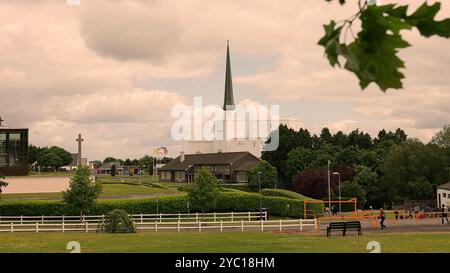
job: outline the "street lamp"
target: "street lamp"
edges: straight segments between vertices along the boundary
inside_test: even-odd
[[[329,208],[329,212],[331,212],[331,192],[330,171],[330,165],[331,161],[329,159],[328,161],[327,167],[328,177],[328,198]]]
[[[339,191],[338,189],[339,193],[339,210],[340,214],[342,212],[341,203],[341,177],[339,172],[335,172],[332,174],[337,175],[338,175],[339,179],[338,181],[339,181],[338,187]]]
[[[159,202],[160,200],[158,196],[156,199],[157,210],[157,214],[159,214]]]
[[[262,220],[262,201],[261,186],[260,175],[261,177],[261,172],[257,172],[258,178],[258,185],[260,196],[260,216]]]

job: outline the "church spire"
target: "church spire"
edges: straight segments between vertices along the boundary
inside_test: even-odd
[[[231,69],[230,53],[229,46],[229,40],[227,40],[227,49],[226,66],[225,87],[224,105],[223,108],[225,110],[234,110],[235,108],[233,94],[232,78]]]

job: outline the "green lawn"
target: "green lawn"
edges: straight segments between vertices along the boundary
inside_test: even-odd
[[[103,197],[126,197],[130,195],[140,195],[144,194],[149,195],[157,195],[161,196],[164,195],[181,194],[185,193],[178,191],[174,188],[165,189],[163,188],[140,185],[116,184],[103,184],[103,191],[101,195]],[[62,193],[22,193],[20,194],[2,194],[1,197],[2,200],[15,200],[38,199],[62,199]]]
[[[69,241],[78,241],[81,245],[81,252],[161,252],[165,253],[174,252],[264,252],[292,252],[296,253],[309,252],[327,252],[331,253],[344,252],[356,252],[365,253],[370,251],[366,249],[368,241],[378,241],[381,245],[381,252],[450,252],[450,233],[439,233],[427,234],[421,233],[385,234],[341,237],[337,236],[329,238],[322,236],[309,236],[298,234],[288,234],[252,232],[226,232],[222,233],[214,232],[199,233],[195,232],[163,232],[150,233],[122,234],[74,233],[6,233],[1,235],[0,246],[0,252],[67,252],[66,245]]]

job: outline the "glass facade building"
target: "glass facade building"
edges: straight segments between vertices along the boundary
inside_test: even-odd
[[[28,175],[28,129],[4,127],[0,127],[0,172],[6,176]]]

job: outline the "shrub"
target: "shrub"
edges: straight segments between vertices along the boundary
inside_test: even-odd
[[[277,196],[290,198],[295,199],[303,199],[301,200],[307,199],[311,199],[305,196],[295,192],[289,190],[281,189],[264,189],[260,192],[265,196]]]
[[[157,188],[165,189],[169,189],[169,187],[164,186],[158,183],[151,183],[152,187]]]
[[[112,233],[135,233],[136,229],[132,220],[126,211],[122,209],[114,209],[106,214],[103,222],[99,224],[99,231],[103,232]]]
[[[220,186],[227,188],[235,189],[237,190],[249,192],[253,192],[257,191],[257,188],[251,188],[247,183],[245,184],[221,184]]]

